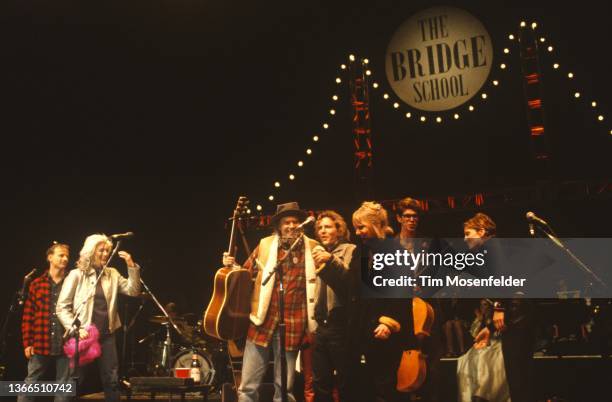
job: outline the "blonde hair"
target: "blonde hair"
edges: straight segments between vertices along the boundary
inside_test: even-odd
[[[89,236],[85,239],[84,244],[79,254],[79,258],[76,264],[77,268],[87,272],[91,267],[92,258],[98,244],[102,243],[106,243],[112,246],[112,241],[109,237],[104,234],[94,234]]]
[[[374,201],[366,201],[352,214],[353,225],[355,226],[357,222],[361,222],[363,224],[372,228],[379,239],[382,239],[389,235],[393,235],[393,230],[389,225],[387,212],[382,205]]]

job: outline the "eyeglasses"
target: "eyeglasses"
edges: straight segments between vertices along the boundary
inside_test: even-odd
[[[404,219],[418,220],[419,218],[420,217],[416,214],[404,214],[400,216]]]

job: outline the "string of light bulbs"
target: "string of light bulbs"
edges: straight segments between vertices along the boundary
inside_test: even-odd
[[[418,121],[421,123],[433,122],[436,124],[440,124],[447,120],[451,121],[460,120],[462,113],[471,113],[477,110],[478,102],[483,103],[489,99],[489,95],[486,90],[482,90],[474,97],[470,101],[456,109],[451,113],[447,112],[443,114],[437,114],[433,117],[429,116],[434,113],[421,111],[408,107],[405,103],[400,101],[385,91],[378,91],[382,88],[378,81],[373,80],[371,86],[375,90],[379,93],[383,100],[391,105],[393,109],[403,113],[407,120]],[[499,76],[508,69],[508,62],[504,60],[499,64],[495,66],[495,74],[490,74],[494,77],[488,81],[490,88],[497,88],[501,85]],[[369,68],[365,74],[372,77],[373,73]],[[509,49],[504,48],[504,55],[509,55]],[[448,114],[448,118],[442,117]]]
[[[293,165],[295,170],[291,170],[287,172],[284,179],[276,179],[272,184],[272,186],[268,194],[267,199],[270,203],[274,202],[281,188],[285,183],[297,180],[297,172],[303,169],[306,165],[306,161],[308,157],[312,156],[315,150],[315,146],[322,140],[323,136],[322,134],[329,131],[333,120],[337,115],[337,106],[341,99],[339,95],[341,86],[344,84],[346,74],[344,74],[347,68],[347,64],[340,64],[338,74],[334,79],[337,89],[329,98],[331,103],[326,113],[326,118],[320,123],[320,131],[312,133],[308,143],[305,148],[303,157],[297,158]],[[264,208],[263,203],[258,203],[255,207],[258,213],[262,212]],[[351,54],[348,59],[354,62],[355,56]],[[247,210],[247,214],[251,214],[251,210]]]
[[[389,103],[393,109],[402,112],[408,120],[416,120],[422,123],[433,122],[437,124],[442,124],[446,120],[442,115],[438,114],[430,119],[430,114],[409,108],[407,112],[400,109],[408,107],[393,98],[388,92],[380,91],[380,84],[375,80],[371,80],[371,88],[379,93],[383,100]],[[501,84],[499,76],[501,76],[509,70],[512,42],[501,49],[500,62],[494,65],[495,72],[489,80],[490,88],[499,88]],[[489,98],[489,94],[482,88],[476,97],[452,112],[452,117],[447,117],[449,121],[459,120],[462,114],[475,112],[479,102],[486,102]],[[331,105],[328,111],[328,120],[324,120],[321,124],[323,132],[328,131],[330,127],[330,122],[336,115],[337,111],[335,106],[341,98],[336,93],[331,96]],[[564,73],[570,83],[575,83],[575,73],[562,69],[560,63],[556,61],[551,65],[553,70]],[[270,202],[274,202],[277,193],[283,184],[282,180],[278,179],[273,182],[273,187],[266,199]],[[305,152],[306,158],[312,155],[314,146],[321,140],[321,135],[316,133],[311,136],[311,144],[306,147]],[[595,117],[598,122],[604,122],[606,119],[604,114],[598,110],[598,102],[592,99],[590,105],[596,115]],[[339,86],[344,83],[343,73],[347,71],[348,65],[343,63],[339,67],[340,71],[334,82]],[[545,36],[539,36],[537,40],[541,44],[547,43],[546,52],[553,54],[555,47],[549,44]],[[363,62],[366,67],[365,74],[372,78],[373,74],[368,58],[363,58]],[[571,95],[577,100],[585,98],[580,90],[573,90]],[[304,158],[299,158],[294,166],[300,171],[305,165]],[[286,177],[289,181],[293,181],[297,178],[294,171],[289,171]],[[511,33],[506,38],[511,42],[518,41],[518,36]],[[519,24],[519,29],[527,29],[527,23],[522,20]],[[539,24],[534,21],[528,26],[535,31]],[[356,56],[351,53],[348,57],[350,62],[356,62]],[[256,204],[256,210],[261,213],[264,207],[260,204]],[[609,134],[612,135],[612,129],[608,129]]]
[[[570,86],[574,88],[569,94],[577,101],[584,99],[588,99],[583,92],[576,88],[576,74],[570,70],[563,68],[559,61],[555,61],[549,66],[555,71],[565,76]],[[590,103],[591,110],[594,112],[594,117],[597,122],[602,123],[606,120],[604,113],[598,109],[598,102],[594,99],[591,98]],[[546,52],[552,55],[555,55],[555,46],[543,35],[537,36],[536,34],[538,43],[545,47]],[[534,21],[528,26],[535,32],[538,27],[538,23]],[[519,25],[519,29],[527,29],[527,22],[521,21]],[[515,39],[515,35],[509,33],[508,37],[511,41]],[[612,128],[608,128],[607,131],[612,136]]]

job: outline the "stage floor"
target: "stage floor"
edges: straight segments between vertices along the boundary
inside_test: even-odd
[[[609,373],[612,373],[612,356],[606,359],[596,355],[566,355],[562,356],[534,356],[536,379],[535,393],[538,400],[545,400],[554,396],[564,398],[569,401],[607,402],[609,394]],[[456,364],[457,358],[441,358],[443,375],[448,380],[443,401],[453,402],[457,400],[456,385]],[[131,395],[130,399],[125,395],[121,396],[123,400],[153,401],[167,400],[181,401],[181,393],[156,393],[154,400],[149,392],[139,392]],[[102,392],[80,396],[79,401],[104,400],[104,396]],[[302,393],[303,383],[298,375],[295,386],[295,395],[298,401],[303,401]],[[209,393],[207,401],[221,401],[220,391]],[[203,400],[202,395],[195,393],[187,393],[184,400]]]
[[[176,393],[172,394],[166,393],[156,393],[154,399],[149,392],[139,392],[137,393],[133,393],[128,399],[127,395],[121,395],[121,400],[150,401],[181,401],[181,395]],[[104,400],[104,395],[102,391],[98,393],[95,393],[81,396],[77,399],[80,401],[89,401]],[[196,400],[200,401],[204,400],[199,393],[186,393],[184,400]],[[221,399],[220,393],[216,392],[209,395],[207,401],[220,401]]]

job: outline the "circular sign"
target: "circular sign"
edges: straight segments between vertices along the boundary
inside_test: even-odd
[[[473,97],[488,79],[493,60],[493,48],[490,36],[480,21],[466,11],[452,7],[434,7],[415,14],[400,26],[392,37],[386,53],[386,74],[390,85],[398,97],[412,107],[425,111],[444,111],[458,107]]]

